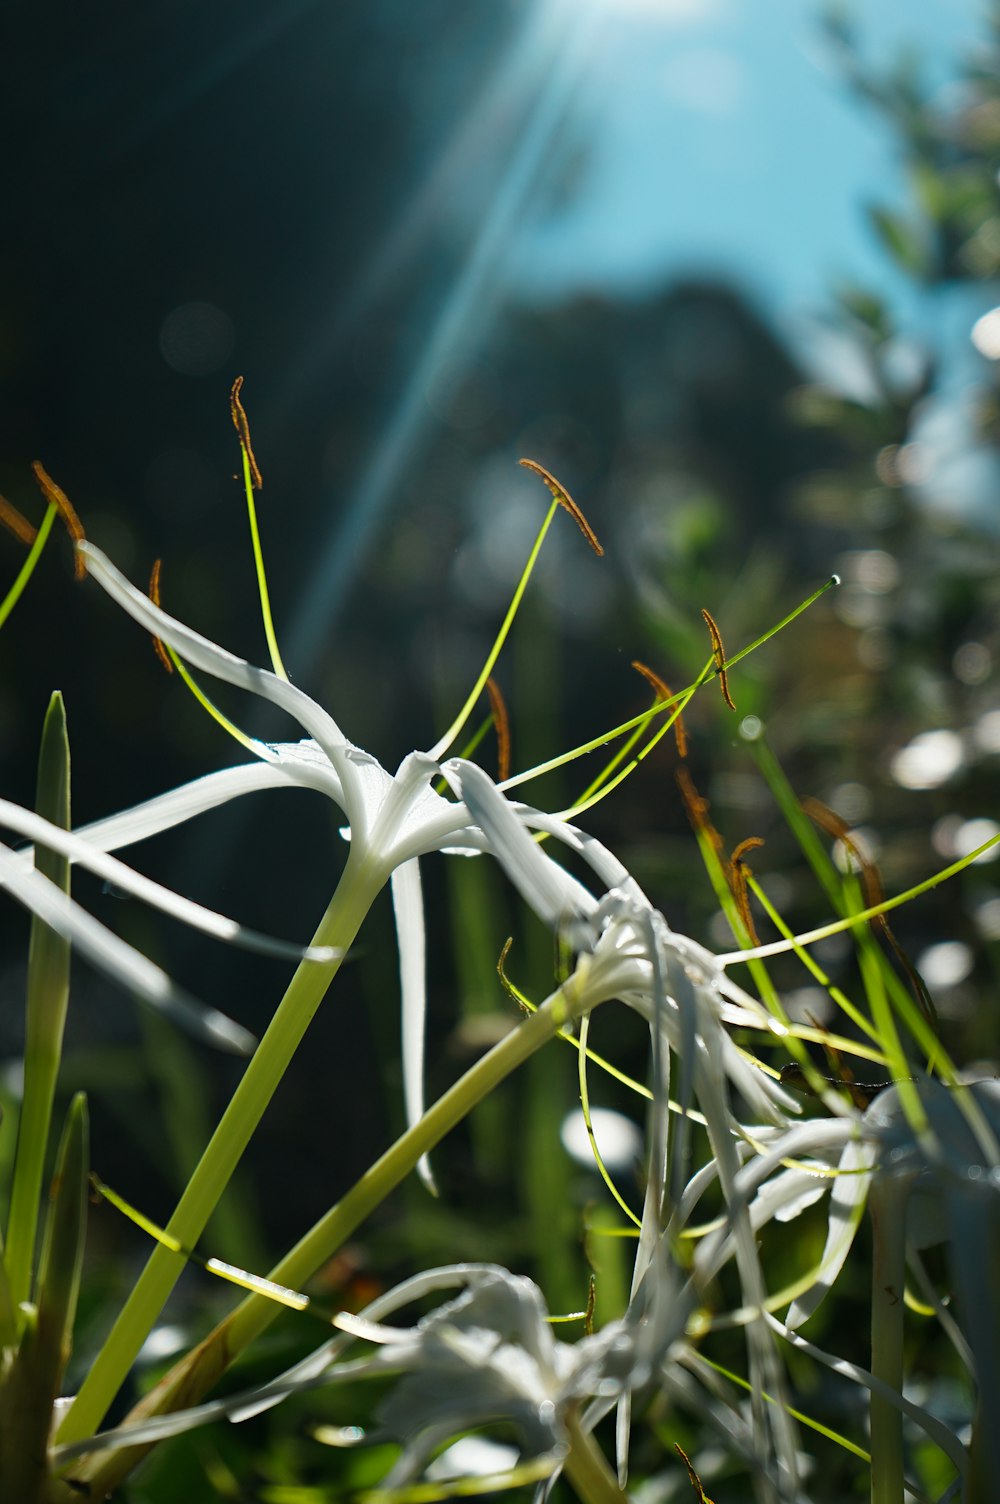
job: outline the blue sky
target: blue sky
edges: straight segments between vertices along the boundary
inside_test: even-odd
[[[826,300],[832,282],[852,279],[900,297],[903,284],[868,229],[861,206],[868,202],[907,203],[901,164],[888,128],[849,96],[824,43],[818,19],[821,0],[591,0],[597,31],[574,102],[587,146],[582,178],[566,208],[527,229],[517,253],[515,281],[540,297],[588,285],[638,290],[668,274],[717,270],[733,278],[779,319]],[[880,0],[855,7],[864,58],[888,66],[905,46],[916,48],[931,89],[946,88],[960,58],[982,42],[986,31],[981,0]]]

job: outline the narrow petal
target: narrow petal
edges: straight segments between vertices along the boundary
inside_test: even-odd
[[[813,1314],[835,1281],[847,1257],[859,1224],[878,1152],[876,1144],[855,1139],[845,1146],[838,1168],[842,1173],[837,1176],[831,1194],[827,1239],[816,1282],[810,1290],[791,1305],[786,1318],[787,1327],[795,1329]]]
[[[771,1316],[766,1316],[767,1324],[791,1345],[810,1356],[839,1375],[867,1389],[893,1406],[924,1431],[949,1459],[964,1478],[968,1470],[969,1460],[967,1451],[955,1434],[925,1409],[906,1399],[898,1391],[863,1368],[822,1350],[802,1337],[799,1333]]]
[[[425,940],[424,913],[419,863],[413,859],[392,870],[391,882],[399,955],[402,1020],[402,1047],[405,1109],[408,1127],[413,1127],[422,1117],[424,1110],[424,1067],[426,992]],[[424,1154],[418,1162],[417,1170],[429,1190],[436,1194],[428,1156]]]
[[[307,695],[289,682],[252,665],[210,641],[167,614],[127,580],[101,551],[90,543],[80,543],[77,551],[85,559],[87,571],[120,606],[149,632],[171,646],[186,661],[219,679],[249,691],[277,705],[293,717],[319,744],[328,755],[346,744],[346,738],[326,711]]]
[[[126,989],[133,992],[207,1042],[236,1054],[250,1054],[256,1042],[249,1032],[217,1010],[203,1006],[172,982],[165,972],[109,930],[49,880],[31,868],[26,870],[6,845],[0,844],[0,884],[59,934],[70,940],[82,954]]]
[[[329,947],[319,950],[273,939],[186,898],[142,875],[84,839],[7,800],[0,799],[0,824],[48,848],[56,850],[133,896],[184,923],[214,937],[260,954],[298,960],[307,957],[314,960],[331,961],[337,957]]]
[[[524,824],[531,828],[548,832],[580,856],[592,869],[599,878],[604,889],[619,891],[637,904],[649,907],[649,900],[621,861],[601,842],[575,826],[524,804],[515,804],[514,807]]]
[[[560,928],[577,922],[584,926],[597,907],[597,901],[578,881],[553,861],[529,835],[517,813],[488,776],[474,764],[454,758],[443,766],[443,772],[467,807],[471,818],[484,832],[489,848],[529,906],[551,927]]]

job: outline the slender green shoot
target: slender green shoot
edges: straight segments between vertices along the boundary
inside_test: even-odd
[[[832,586],[839,583],[839,577],[834,575],[776,624],[763,634],[719,665],[713,656],[696,679],[684,689],[620,724],[567,752],[505,780],[500,787],[506,791],[564,766],[630,732],[637,727],[645,727],[654,717],[663,713],[679,702],[682,709],[698,689],[722,671],[730,668],[767,642],[809,608]]]
[[[1000,835],[995,835],[969,853],[932,876],[913,886],[902,893],[841,919],[780,941],[718,956],[718,961],[724,966],[757,958],[764,958],[799,949],[850,929],[878,915],[889,912],[932,890],[962,872],[988,851],[1000,844]]]
[[[260,756],[260,744],[239,728],[220,710],[201,688],[175,650],[167,644],[162,644],[177,673],[195,699],[217,724],[243,747],[255,756]]]
[[[797,1421],[854,1455],[867,1464],[871,1464],[871,1455],[855,1443],[841,1434],[822,1424],[799,1410],[785,1406],[786,1412]],[[748,1381],[716,1362],[700,1354],[700,1360],[733,1384],[749,1392],[751,1387]],[[770,1404],[780,1403],[765,1392],[763,1398]]]
[[[756,639],[715,667],[711,677],[721,674],[723,670],[728,671],[740,661],[764,645],[801,615],[820,599],[827,591],[840,585],[840,575],[834,574],[776,624]]]
[[[35,569],[50,534],[57,511],[56,506],[50,503],[27,556],[15,580],[0,605],[0,629],[4,624],[19,600]]]
[[[791,929],[777,911],[764,890],[754,877],[748,877],[748,885],[769,918],[784,939],[793,942],[791,947],[798,958],[818,983],[825,988],[832,999],[860,1030],[875,1042],[879,1043],[878,1031],[855,1004],[832,981],[830,977],[805,947],[795,942],[795,937]],[[888,1059],[881,1050],[867,1056],[873,1059],[877,1058],[881,1063],[888,1064]],[[797,1031],[800,1037],[808,1037],[803,1031]],[[822,1037],[816,1041],[822,1042]]]
[[[288,677],[279,652],[271,609],[253,491],[262,489],[263,482],[253,451],[247,417],[240,398],[244,378],[240,376],[234,381],[230,396],[231,414],[240,442],[245,493],[263,625],[274,672],[277,676],[287,681]]]
[[[645,724],[636,728],[625,744],[570,807],[555,817],[563,819],[573,819],[586,812],[612,793],[650,754],[673,727],[698,688],[706,681],[704,675],[677,697],[674,712],[657,729],[631,760],[623,766],[619,766],[642,735],[652,715],[674,701],[660,701],[649,710]]]
[[[244,483],[250,530],[263,624],[269,652],[274,672],[277,676],[287,681],[288,677],[278,647],[271,608],[258,524],[249,454],[241,439]]]
[[[498,633],[470,693],[451,725],[430,751],[429,756],[438,761],[461,732],[485,687],[511,629],[549,529],[560,504],[557,500],[553,499],[533,545]]]
[[[160,1245],[214,1275],[253,1293],[261,1295],[291,1309],[302,1311],[308,1310],[312,1303],[309,1296],[257,1275],[214,1257],[204,1257],[152,1221],[105,1183],[96,1174],[91,1173],[90,1182],[94,1191]]]
[[[612,1196],[624,1213],[637,1228],[641,1228],[641,1218],[632,1211],[615,1184],[604,1162],[598,1146],[591,1117],[586,1067],[587,1063],[586,1044],[589,1028],[589,1016],[585,1015],[581,1020],[579,1026],[580,1040],[580,1049],[578,1057],[578,1074],[581,1106],[592,1153],[600,1175]]]
[[[16,1146],[5,1263],[13,1302],[18,1306],[29,1299],[33,1278],[40,1202],[69,995],[70,943],[36,917],[32,917],[25,1011],[24,1091]],[[51,697],[42,732],[38,769],[36,808],[41,815],[66,830],[70,828],[70,760],[63,697],[57,692]],[[35,853],[35,868],[68,894],[70,883],[70,864],[68,858],[39,846]]]

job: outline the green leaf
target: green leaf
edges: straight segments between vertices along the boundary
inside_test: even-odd
[[[35,1307],[27,1307],[20,1345],[0,1384],[0,1498],[15,1500],[20,1504],[40,1504],[46,1495],[48,1476],[48,1447],[53,1411],[70,1349],[80,1281],[86,1220],[89,1135],[85,1095],[78,1093],[71,1103],[59,1150],[46,1223]]]
[[[31,1288],[40,1198],[68,999],[70,944],[35,917],[31,925],[26,1004],[24,1094],[18,1129],[5,1262],[13,1305],[26,1301]],[[36,809],[54,824],[70,828],[70,763],[64,704],[59,691],[52,695],[43,728],[38,771]],[[69,859],[37,847],[34,860],[37,870],[68,893],[70,878]]]

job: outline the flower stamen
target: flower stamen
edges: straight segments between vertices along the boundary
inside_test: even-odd
[[[582,511],[559,481],[541,464],[529,458],[520,458],[519,464],[537,474],[544,482],[553,497],[574,519],[593,551],[601,558],[604,554],[604,549]]]
[[[885,895],[877,865],[865,851],[842,818],[816,798],[808,796],[800,801],[804,812],[829,835],[839,842],[857,866],[866,908],[875,908],[884,902]],[[907,977],[916,1002],[927,1022],[936,1033],[940,1033],[937,1011],[925,983],[908,957],[894,934],[884,913],[877,913],[869,921],[872,929],[883,936]]]
[[[729,690],[726,663],[726,657],[719,629],[712,615],[706,608],[702,608],[701,613],[710,633],[714,660],[716,666],[715,671],[719,679],[723,697],[729,709],[735,711],[736,707]]]
[[[630,665],[644,677],[651,686],[658,697],[659,702],[670,703],[676,699],[667,683],[658,674],[640,661],[634,659]],[[687,757],[687,736],[680,708],[679,707],[673,720],[673,726],[678,754],[682,759]]]
[[[160,588],[160,578],[162,559],[156,558],[151,569],[148,593],[150,599],[155,606],[161,607]],[[173,674],[174,668],[171,659],[161,639],[154,635],[151,640],[154,652],[167,672]]]
[[[749,903],[748,880],[752,874],[750,869],[744,860],[744,856],[748,851],[762,847],[764,842],[762,837],[749,837],[737,845],[731,854],[729,860],[729,881],[740,917],[752,945],[760,945]]]
[[[23,515],[23,514],[0,493],[0,524],[6,527],[20,542],[30,547],[37,536],[37,530]]]
[[[85,579],[86,569],[84,559],[75,549],[76,544],[85,540],[84,528],[76,512],[65,493],[52,479],[39,461],[33,461],[32,468],[39,486],[49,505],[55,507],[74,544],[74,577],[79,580]]]
[[[231,414],[233,423],[239,436],[241,445],[252,477],[252,486],[254,490],[261,490],[263,486],[262,476],[255,457],[251,441],[248,420],[240,396],[244,380],[241,374],[234,380],[230,396]]]
[[[496,680],[491,675],[487,680],[486,685],[497,742],[498,781],[501,783],[509,777],[511,757],[511,740],[509,715],[504,698]]]

